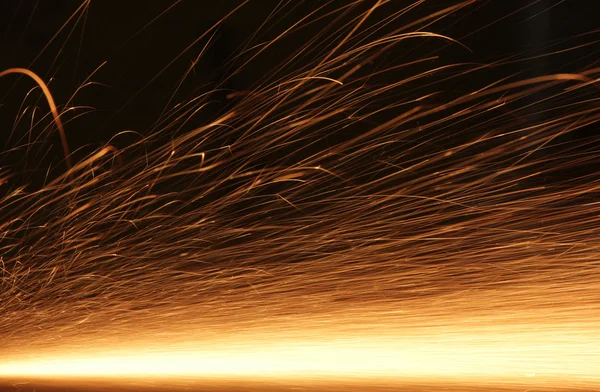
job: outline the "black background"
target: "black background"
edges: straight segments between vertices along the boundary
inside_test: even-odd
[[[274,1],[251,1],[225,20],[224,16],[243,2],[234,0],[204,1],[92,1],[86,12],[78,13],[68,21],[82,2],[71,0],[50,1],[2,1],[0,8],[0,69],[23,67],[31,69],[48,82],[58,106],[64,105],[93,71],[106,62],[91,78],[96,84],[78,91],[71,105],[93,108],[76,110],[64,116],[70,148],[76,161],[109,141],[121,148],[136,141],[133,134],[111,139],[122,130],[134,130],[144,136],[153,132],[162,114],[176,103],[183,102],[203,93],[210,92],[211,102],[188,126],[201,124],[226,111],[231,102],[227,94],[251,89],[269,78],[272,73],[287,71],[279,67],[283,59],[292,54],[331,20],[326,18],[294,33],[246,64],[240,50],[254,33],[253,43],[265,42],[277,36],[288,26],[316,9],[317,2],[292,2],[265,26],[259,28],[280,2]],[[544,54],[594,40],[600,1],[476,1],[455,14],[432,23],[417,24],[414,28],[446,35],[458,40],[469,48],[470,52],[456,45],[412,41],[407,52],[399,52],[396,61],[435,54],[445,63],[488,63],[519,54],[519,59]],[[13,129],[14,122],[24,106],[39,105],[38,118],[47,113],[45,104],[38,94],[26,95],[35,84],[13,74],[0,80],[0,166],[8,167],[20,177],[17,182],[29,183],[39,181],[49,166],[55,174],[65,169],[57,133],[37,139],[44,131],[38,127],[30,134],[25,121]],[[582,52],[573,52],[517,62],[499,73],[480,74],[471,87],[464,81],[449,88],[465,92],[512,72],[523,78],[552,73],[581,71],[582,67],[596,64],[597,52],[592,49]],[[430,1],[418,6],[400,19],[407,24],[459,2],[453,1]],[[197,40],[215,24],[214,34],[203,55],[177,90],[181,78],[207,43],[212,32],[202,39]],[[392,10],[396,11],[411,2],[393,1],[380,8],[372,19],[380,19]],[[342,0],[318,4],[323,7],[318,16],[347,3]],[[349,15],[358,15],[372,5],[373,1],[366,1],[354,7]],[[299,66],[312,60],[305,57],[291,66]]]

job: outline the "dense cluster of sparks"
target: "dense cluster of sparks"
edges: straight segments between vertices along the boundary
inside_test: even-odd
[[[420,3],[402,7],[379,0],[357,14],[352,10],[365,4],[350,2],[322,16],[337,21],[302,45],[250,91],[231,94],[228,110],[204,126],[191,129],[185,125],[212,100],[209,93],[175,105],[142,140],[121,151],[108,144],[40,188],[13,186],[4,170],[0,211],[0,374],[7,376],[301,377],[403,379],[440,377],[528,382],[600,383],[600,139],[587,131],[600,121],[598,82],[600,67],[526,78],[506,73],[494,83],[477,86],[477,78],[530,55],[526,53],[490,64],[447,64],[434,51],[428,58],[401,52],[420,42],[466,51],[460,42],[425,29],[431,22],[459,12],[471,2],[461,3],[409,24],[397,22]],[[309,13],[273,41],[245,48],[250,57],[235,58],[242,66],[273,43],[318,18]],[[547,51],[584,50],[597,44],[588,36],[584,44],[564,40]],[[462,92],[450,88],[468,80]]]

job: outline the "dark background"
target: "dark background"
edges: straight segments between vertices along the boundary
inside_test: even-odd
[[[226,111],[232,103],[227,94],[251,89],[277,73],[286,73],[281,61],[293,53],[331,20],[326,18],[301,29],[275,45],[247,64],[252,51],[240,54],[240,50],[251,36],[253,43],[265,42],[277,36],[285,28],[317,8],[317,2],[290,2],[281,6],[279,1],[251,1],[223,22],[222,17],[243,2],[234,0],[202,1],[91,1],[87,11],[74,14],[83,2],[74,0],[32,1],[5,1],[0,2],[0,68],[27,67],[48,81],[57,105],[65,105],[90,74],[106,61],[91,79],[95,84],[79,90],[70,105],[86,107],[64,114],[69,144],[75,161],[108,142],[122,148],[136,141],[136,135],[130,134],[111,139],[122,130],[133,130],[145,136],[155,131],[162,114],[174,105],[210,91],[210,104],[187,125],[197,126]],[[420,29],[450,36],[471,48],[470,52],[456,45],[413,41],[399,53],[397,60],[437,54],[443,63],[487,63],[519,54],[520,61],[497,73],[491,70],[470,84],[468,80],[447,88],[465,92],[513,72],[523,78],[558,72],[579,72],[584,65],[597,63],[597,45],[586,51],[529,60],[522,59],[592,41],[600,12],[600,2],[572,0],[510,1],[477,1],[456,14],[433,23],[417,24],[412,30]],[[65,169],[59,137],[47,121],[28,132],[28,120],[22,120],[16,128],[13,124],[24,107],[38,105],[37,119],[48,111],[38,91],[27,95],[34,83],[22,77],[11,75],[0,80],[0,165],[17,174],[15,182],[29,183],[42,181],[48,167],[56,174]],[[406,24],[459,2],[455,1],[430,1],[418,6],[400,19]],[[380,8],[372,19],[376,20],[411,3],[404,1],[393,1]],[[371,6],[374,1],[366,1],[350,9],[346,22]],[[324,8],[315,15],[322,15],[349,2],[333,1],[318,4]],[[175,88],[208,41],[207,49],[180,87]],[[198,38],[217,23],[213,38]],[[272,11],[278,9],[278,13],[266,26],[260,27]],[[307,64],[312,58],[300,58],[292,66]]]

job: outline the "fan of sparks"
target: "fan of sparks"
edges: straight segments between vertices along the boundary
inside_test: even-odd
[[[2,195],[0,202],[0,374],[7,376],[92,377],[352,378],[492,380],[592,384],[600,382],[600,135],[596,131],[600,117],[598,79],[600,68],[590,67],[524,78],[505,67],[535,54],[524,53],[489,64],[448,63],[435,49],[425,58],[409,49],[423,44],[469,53],[459,40],[427,30],[429,23],[462,11],[470,2],[461,3],[411,23],[399,23],[418,3],[399,9],[398,4],[378,2],[356,13],[357,3],[349,2],[324,16],[310,13],[273,40],[256,46],[253,40],[230,63],[241,68],[270,45],[319,18],[336,20],[259,79],[252,91],[231,93],[224,111],[201,127],[187,125],[211,101],[211,92],[172,105],[148,134],[124,150],[107,145],[73,164],[39,188],[11,183],[10,170],[1,171]],[[66,133],[63,143],[68,157],[68,133],[79,132],[60,122],[73,108],[50,100],[40,124]],[[598,50],[592,35],[555,42],[547,54]],[[42,97],[48,86],[34,74],[12,69],[2,75],[28,74],[17,83],[37,86],[30,94]],[[476,83],[491,73],[502,75],[493,83]],[[24,97],[23,112],[32,111]]]

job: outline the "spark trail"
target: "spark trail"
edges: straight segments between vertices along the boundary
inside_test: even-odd
[[[407,23],[401,23],[419,3],[399,9],[397,4],[375,2],[312,10],[267,44],[246,47],[247,53],[232,60],[232,73],[290,34],[321,18],[336,21],[303,44],[251,90],[238,95],[226,112],[200,127],[185,126],[210,100],[210,93],[173,106],[144,139],[122,150],[106,145],[38,189],[5,184],[0,206],[1,298],[0,375],[8,377],[97,377],[343,379],[492,381],[537,384],[592,386],[600,384],[600,236],[600,141],[595,130],[600,119],[598,83],[600,69],[595,66],[526,78],[507,72],[507,65],[524,60],[526,53],[489,64],[443,63],[435,53],[428,57],[397,53],[423,42],[464,51],[460,40],[423,29],[436,20],[469,10],[470,0]],[[597,49],[597,42],[588,36],[559,41],[548,56]],[[491,70],[503,76],[477,85]],[[472,81],[467,90],[451,88]]]

